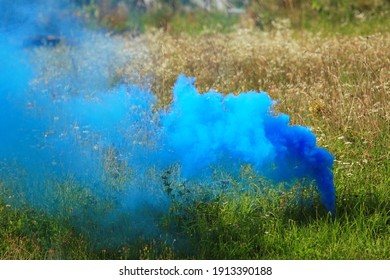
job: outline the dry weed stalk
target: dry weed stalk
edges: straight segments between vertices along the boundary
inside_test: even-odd
[[[364,37],[323,37],[309,33],[303,33],[298,36],[286,30],[271,34],[262,32],[239,30],[230,34],[204,34],[196,37],[185,34],[171,35],[162,32],[148,33],[140,39],[149,48],[148,55],[134,56],[124,74],[135,73],[142,77],[149,77],[152,84],[152,90],[159,96],[161,105],[167,105],[170,101],[172,88],[177,77],[181,73],[197,78],[197,87],[202,92],[212,89],[225,93],[238,93],[252,90],[268,92],[274,99],[280,100],[279,110],[293,116],[291,121],[316,128],[332,130],[334,136],[342,134],[364,135],[374,137],[384,129],[389,130],[390,89],[389,85],[390,69],[390,36],[381,34]]]

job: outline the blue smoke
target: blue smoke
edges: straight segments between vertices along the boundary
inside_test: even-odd
[[[159,232],[158,221],[160,217],[168,212],[169,200],[160,184],[161,179],[152,164],[157,158],[155,143],[158,130],[156,115],[151,106],[156,103],[156,99],[152,94],[128,85],[122,85],[107,91],[91,92],[92,96],[79,94],[66,96],[65,92],[54,98],[48,90],[36,91],[32,85],[34,69],[29,64],[23,50],[11,47],[3,43],[0,58],[2,69],[0,77],[0,181],[13,188],[16,200],[10,201],[10,205],[17,205],[21,199],[32,205],[55,215],[72,215],[72,220],[80,229],[90,233],[92,228],[99,228],[91,233],[96,240],[104,240],[105,246],[131,240],[138,235],[156,236]]]
[[[165,138],[165,148],[170,152],[168,156],[169,160],[179,162],[183,176],[190,178],[196,177],[205,172],[211,174],[211,166],[229,166],[229,171],[233,173],[237,172],[242,164],[251,164],[259,174],[277,183],[307,180],[313,180],[317,183],[323,202],[329,211],[334,212],[335,196],[332,168],[334,158],[327,150],[316,147],[316,138],[309,128],[289,125],[289,116],[282,114],[276,114],[273,110],[274,101],[265,93],[248,92],[237,95],[230,94],[225,97],[221,94],[213,91],[203,94],[199,94],[194,86],[194,79],[180,75],[173,90],[174,98],[169,111],[161,118],[162,128]]]
[[[289,125],[289,116],[273,112],[274,101],[264,92],[251,92],[225,96],[213,91],[199,95],[194,85],[194,79],[180,75],[173,90],[173,102],[167,111],[155,109],[158,101],[154,95],[135,86],[124,84],[112,86],[116,69],[121,68],[129,57],[120,56],[121,42],[104,34],[83,30],[76,20],[57,12],[63,7],[60,1],[14,1],[0,0],[1,7],[8,6],[7,10],[1,9],[0,34],[0,180],[14,190],[16,206],[21,199],[34,206],[56,215],[72,216],[72,221],[82,230],[93,233],[97,240],[104,240],[105,245],[132,240],[140,235],[157,236],[161,234],[160,219],[169,212],[170,198],[164,177],[167,172],[177,171],[177,180],[183,182],[186,188],[191,188],[191,182],[201,181],[204,189],[213,185],[213,170],[220,168],[237,177],[241,165],[251,164],[257,173],[275,183],[284,182],[293,184],[304,179],[316,182],[323,203],[329,211],[334,212],[335,200],[332,169],[333,157],[329,152],[316,146],[316,137],[308,128]],[[58,45],[42,43],[41,38],[53,38],[60,38]]]
[[[156,114],[151,107],[157,102],[153,94],[125,84],[114,86],[116,70],[121,68],[129,58],[122,51],[122,41],[107,35],[103,32],[93,32],[83,29],[68,9],[62,11],[65,1],[17,1],[0,0],[0,132],[0,181],[13,191],[7,203],[17,206],[24,202],[54,215],[67,218],[80,229],[105,246],[131,241],[139,235],[156,236],[160,233],[159,220],[169,210],[169,201],[160,183],[161,179],[152,164],[156,155],[154,146],[157,128]]]

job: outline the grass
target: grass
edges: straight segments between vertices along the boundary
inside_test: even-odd
[[[251,187],[244,192],[239,190],[243,187],[241,182],[234,182],[227,192],[209,201],[198,201],[190,206],[179,203],[173,204],[165,226],[168,238],[161,237],[152,239],[141,237],[135,241],[106,248],[93,245],[93,236],[74,227],[68,215],[53,215],[24,206],[18,208],[2,203],[0,207],[2,244],[0,252],[1,259],[188,259],[370,259],[390,259],[389,228],[389,182],[378,176],[371,176],[366,172],[373,169],[384,175],[386,164],[378,165],[374,162],[366,168],[362,168],[353,176],[349,176],[336,167],[335,171],[337,191],[336,219],[334,219],[322,208],[315,189],[296,187],[288,191],[260,184],[259,178],[254,178],[248,174],[242,174],[251,180],[248,184]]]
[[[88,245],[84,238],[79,234],[74,232],[73,227],[67,221],[57,217],[51,216],[46,213],[25,206],[18,208],[2,202],[0,205],[0,214],[1,218],[0,223],[1,227],[0,236],[1,241],[0,252],[0,259],[90,259],[93,255],[87,250]]]
[[[102,26],[116,32],[147,32],[157,28],[173,34],[184,32],[195,35],[210,31],[227,33],[239,28],[249,28],[266,31],[276,29],[286,25],[290,26],[296,30],[309,30],[316,33],[332,34],[339,33],[345,35],[367,35],[376,32],[389,32],[390,3],[386,0],[346,0],[340,1],[318,0],[291,0],[285,1],[263,0],[251,0],[244,4],[240,2],[241,11],[238,15],[227,12],[215,11],[208,11],[198,8],[189,9],[179,1],[156,1],[160,4],[145,11],[124,2],[117,5],[117,1],[98,0],[88,4],[76,5],[76,12],[78,16],[82,16],[91,28],[97,28]]]
[[[337,201],[335,218],[330,215],[322,208],[315,189],[296,186],[289,190],[270,185],[244,168],[241,175],[246,181],[232,181],[231,189],[211,199],[187,204],[177,200],[173,201],[169,214],[160,220],[164,234],[151,238],[140,235],[137,239],[105,247],[96,245],[93,235],[75,226],[70,209],[83,209],[94,198],[70,181],[62,187],[57,205],[60,212],[50,212],[39,210],[20,201],[16,204],[10,203],[13,193],[0,181],[0,259],[386,259],[390,259],[390,90],[389,21],[382,18],[372,19],[379,28],[364,24],[347,32],[314,34],[312,30],[331,30],[320,23],[307,27],[309,31],[284,27],[267,32],[256,30],[241,29],[223,34],[211,31],[194,34],[175,32],[150,31],[127,43],[124,52],[133,53],[132,59],[119,74],[133,83],[151,82],[152,90],[158,95],[160,107],[166,107],[171,101],[171,91],[175,80],[180,73],[196,77],[199,91],[216,90],[226,94],[252,90],[263,90],[279,101],[276,109],[291,116],[292,123],[311,127],[317,136],[318,145],[326,148],[335,155],[334,171]],[[103,209],[97,209],[95,213],[99,213],[112,206],[104,205]],[[139,50],[139,45],[147,45],[147,49]],[[118,232],[111,228],[113,236]]]
[[[264,30],[270,30],[280,25],[277,20],[284,19],[288,19],[288,24],[297,30],[308,30],[316,33],[320,32],[329,35],[337,33],[345,35],[366,35],[375,32],[389,32],[388,16],[390,11],[389,2],[384,0],[374,1],[359,0],[355,1],[346,0],[340,1],[314,0],[304,0],[298,1],[292,0],[280,2],[269,0],[259,0],[257,1],[251,1],[247,8],[246,17],[246,22],[251,22],[251,25]]]
[[[236,15],[226,15],[226,13],[220,12],[208,12],[204,11],[186,12],[187,13],[182,12],[173,14],[169,19],[166,19],[159,9],[155,14],[149,15],[145,15],[142,19],[142,26],[144,26],[144,30],[149,30],[157,28],[163,28],[167,32],[174,34],[179,34],[183,32],[193,35],[196,35],[209,30],[216,32],[226,33],[233,30],[238,23],[239,25],[240,18]]]

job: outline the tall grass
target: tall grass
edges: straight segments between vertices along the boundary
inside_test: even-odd
[[[315,188],[303,189],[298,185],[289,190],[273,186],[243,167],[240,181],[233,181],[227,191],[212,199],[185,204],[173,200],[169,215],[160,223],[167,233],[159,238],[147,239],[141,236],[132,242],[105,248],[94,246],[89,235],[73,227],[71,209],[83,206],[88,200],[83,193],[71,191],[80,189],[71,182],[62,188],[65,194],[58,198],[63,211],[59,214],[43,212],[23,204],[15,205],[9,203],[12,194],[1,181],[0,224],[0,259],[175,259],[179,258],[228,259],[390,259],[390,94],[390,36],[386,33],[377,33],[366,36],[321,36],[306,32],[292,32],[289,28],[271,32],[240,30],[227,34],[209,32],[195,36],[179,33],[173,35],[159,31],[147,33],[127,43],[125,51],[134,54],[128,64],[118,75],[134,83],[147,81],[159,99],[160,106],[165,107],[170,103],[173,84],[180,73],[196,77],[199,91],[214,89],[224,93],[263,90],[279,101],[276,110],[289,114],[293,123],[311,127],[317,136],[318,145],[326,148],[336,156],[334,171],[337,201],[335,217],[329,216],[320,204]],[[137,42],[147,43],[148,50],[139,51]]]
[[[92,26],[102,26],[116,32],[134,31],[139,32],[155,29],[162,29],[171,33],[176,34],[184,31],[193,34],[197,34],[209,30],[221,32],[228,32],[233,30],[237,27],[252,28],[260,30],[272,30],[279,27],[282,21],[299,30],[310,30],[316,32],[320,31],[329,34],[337,32],[344,34],[369,34],[375,31],[389,32],[390,3],[386,0],[344,0],[340,1],[322,0],[285,0],[281,1],[265,0],[237,1],[234,4],[241,9],[239,13],[230,13],[229,11],[205,10],[195,6],[184,5],[186,1],[156,1],[147,9],[128,1],[96,0],[98,1],[70,1],[77,3],[76,7],[77,14],[83,17]]]

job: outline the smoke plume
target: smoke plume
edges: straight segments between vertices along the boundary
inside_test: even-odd
[[[82,230],[89,232],[100,242],[111,245],[134,240],[139,236],[161,236],[161,218],[169,212],[171,197],[166,174],[175,174],[185,188],[191,188],[191,182],[204,182],[199,185],[205,188],[213,186],[213,171],[221,169],[236,177],[241,166],[250,164],[257,174],[275,183],[284,182],[291,185],[302,180],[316,183],[323,203],[329,211],[334,212],[335,198],[332,170],[333,156],[326,150],[316,146],[316,138],[309,128],[289,125],[289,116],[273,112],[274,101],[264,92],[251,92],[225,96],[214,91],[198,94],[193,79],[180,74],[173,90],[173,101],[168,110],[158,110],[155,95],[136,86],[118,82],[114,73],[130,58],[123,54],[121,40],[97,31],[85,30],[62,1],[16,1],[0,0],[0,180],[10,188],[14,195],[9,197],[10,203],[16,206],[24,202],[58,216],[71,218],[72,222]]]

